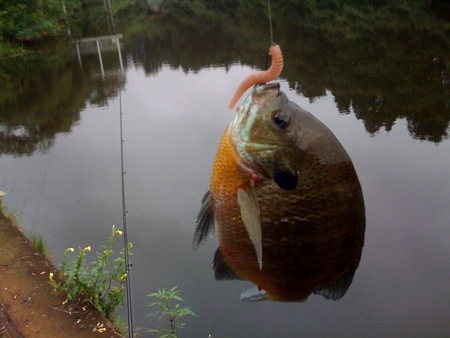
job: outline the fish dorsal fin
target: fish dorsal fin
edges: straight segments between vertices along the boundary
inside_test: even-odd
[[[195,224],[196,224],[193,241],[193,246],[195,250],[200,244],[206,240],[211,230],[215,231],[214,230],[214,216],[212,207],[211,202],[211,198],[210,193],[208,190],[202,198],[202,204],[196,219]]]
[[[345,272],[340,275],[334,280],[327,284],[317,288],[314,292],[314,294],[318,294],[322,296],[327,299],[337,300],[343,297],[351,284],[354,276],[355,270],[349,272]]]
[[[237,275],[228,265],[223,258],[223,256],[219,248],[215,252],[214,256],[213,265],[214,275],[216,280],[242,280],[242,278]]]
[[[241,293],[240,299],[241,301],[250,302],[266,300],[268,299],[268,295],[266,291],[262,289],[261,289],[257,286],[253,286]]]
[[[237,191],[237,199],[240,209],[241,213],[241,217],[247,231],[249,237],[255,249],[256,254],[258,263],[260,270],[262,270],[262,235],[260,213],[259,207],[255,195],[253,186],[246,189],[240,188]]]

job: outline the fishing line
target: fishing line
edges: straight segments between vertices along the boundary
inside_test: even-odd
[[[271,45],[275,44],[274,43],[273,36],[272,17],[271,12],[270,0],[267,0],[268,16],[269,23],[270,41]],[[268,51],[264,54],[266,58],[265,63],[265,69],[267,70],[269,67],[269,60],[270,60]]]
[[[270,39],[272,44],[274,43],[273,36],[272,19],[271,11],[270,0],[267,0],[268,13],[269,17],[269,23],[270,35]]]
[[[125,179],[123,142],[124,144],[123,135],[123,119],[121,91],[120,89],[119,96],[120,124],[120,136],[121,144],[120,148],[121,162],[121,173],[122,195],[123,228],[123,233],[125,257],[126,277],[126,285],[127,305],[127,309],[128,331],[129,338],[133,338],[133,321],[132,310],[131,287],[131,266],[129,258],[128,226],[127,225],[127,215],[125,193]]]

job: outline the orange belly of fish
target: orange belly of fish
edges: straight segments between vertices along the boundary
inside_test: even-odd
[[[246,278],[248,274],[246,272],[248,266],[257,264],[255,252],[254,248],[249,238],[241,217],[240,209],[237,200],[237,190],[240,188],[246,189],[250,186],[251,178],[250,173],[244,169],[242,161],[231,139],[229,127],[223,135],[214,164],[210,188],[212,203],[217,229],[220,249],[227,264],[241,277]]]
[[[326,166],[327,177],[323,179],[325,168],[312,165],[305,168],[300,172],[299,185],[294,191],[284,191],[269,180],[262,180],[255,184],[255,193],[261,212],[262,250],[262,270],[258,264],[255,249],[250,240],[241,217],[241,213],[237,198],[237,188],[248,188],[254,175],[245,168],[227,130],[223,137],[215,160],[210,189],[212,206],[216,223],[219,242],[219,248],[226,263],[239,277],[250,281],[266,291],[272,300],[291,301],[304,299],[319,286],[328,283],[345,270],[357,267],[363,243],[364,219],[364,208],[360,201],[361,192],[354,171],[346,163],[332,167]]]
[[[241,213],[237,198],[237,189],[249,187],[252,175],[245,169],[227,130],[222,138],[214,165],[210,189],[212,202],[217,228],[220,250],[225,261],[232,270],[240,277],[250,281],[265,290],[272,300],[288,301],[306,298],[317,284],[316,275],[312,280],[299,278],[298,274],[307,275],[310,271],[301,271],[295,270],[296,263],[290,261],[292,255],[281,247],[276,242],[272,242],[270,238],[280,234],[267,219],[262,221],[263,241],[263,267],[260,271],[257,259],[255,249],[249,238],[247,231],[241,217]],[[262,182],[254,188],[257,190],[262,189],[266,183]],[[286,243],[291,250],[292,243]],[[271,216],[263,212],[263,216]],[[278,198],[275,194],[271,198]]]

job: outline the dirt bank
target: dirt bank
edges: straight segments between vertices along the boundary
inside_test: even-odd
[[[0,337],[24,337],[28,338],[37,337],[54,338],[69,337],[89,338],[102,337],[122,337],[103,316],[90,305],[79,300],[65,303],[65,296],[61,294],[54,294],[52,287],[48,284],[49,272],[55,273],[55,268],[47,259],[37,252],[27,239],[16,227],[12,226],[8,219],[0,213]]]

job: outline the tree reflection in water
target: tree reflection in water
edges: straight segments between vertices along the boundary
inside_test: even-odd
[[[275,39],[283,48],[286,65],[282,75],[296,92],[314,101],[330,91],[341,114],[352,113],[363,122],[368,133],[375,134],[382,128],[390,130],[397,119],[406,118],[411,137],[438,143],[447,138],[450,115],[448,103],[448,37],[445,23],[426,7],[386,4],[382,1],[371,5],[362,3],[355,8],[343,1],[325,1],[320,5],[292,1],[273,2],[273,19]],[[137,6],[118,13],[116,18],[117,26],[124,37],[125,68],[140,63],[148,75],[158,73],[164,65],[195,72],[205,67],[228,67],[237,62],[257,68],[265,68],[266,59],[262,55],[268,46],[267,19],[266,9],[262,0],[249,7],[247,2],[226,2],[226,9],[205,5],[199,1],[167,8],[164,16],[147,16],[143,9]],[[83,61],[83,70],[77,63],[71,46],[58,49],[58,53],[39,54],[21,59],[1,60],[0,105],[0,152],[6,154],[29,155],[36,150],[44,150],[50,147],[56,134],[70,131],[73,124],[79,120],[79,113],[88,103],[103,106],[125,86],[125,79],[112,75],[103,80],[98,75],[98,61],[95,56]],[[95,16],[86,15],[82,28],[72,29],[79,37],[107,33],[103,26],[93,24]],[[105,69],[113,73],[117,68],[117,55],[105,56]]]

